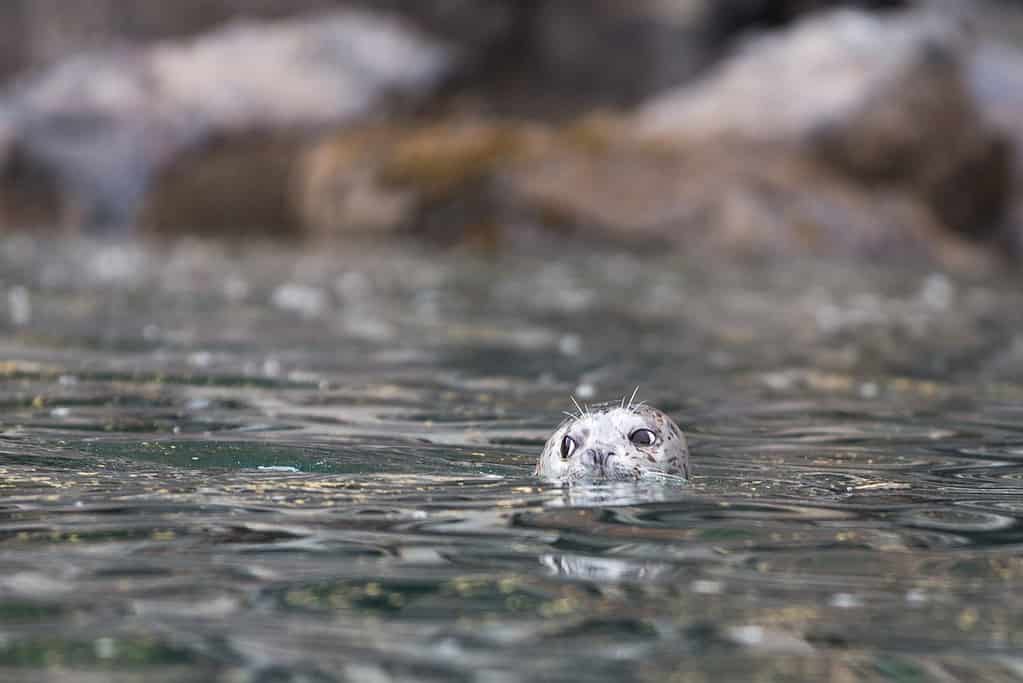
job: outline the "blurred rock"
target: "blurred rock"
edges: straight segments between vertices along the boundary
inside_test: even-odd
[[[141,231],[147,234],[172,237],[184,234],[243,239],[256,237],[289,238],[302,235],[305,229],[295,208],[292,185],[297,162],[306,144],[303,136],[297,133],[244,133],[222,136],[180,155],[156,174],[142,206],[137,222]]]
[[[323,236],[390,233],[420,234],[439,241],[517,240],[541,230],[644,247],[664,246],[758,256],[822,255],[933,262],[959,267],[985,266],[984,254],[943,231],[928,207],[909,193],[866,186],[789,146],[759,144],[653,145],[634,136],[630,121],[595,117],[562,127],[494,122],[448,122],[408,129],[345,130],[311,149],[298,168],[299,211],[314,233]]]
[[[1015,259],[1023,259],[1023,50],[1008,45],[985,41],[974,53],[970,63],[970,83],[980,109],[988,121],[1012,142],[1012,198],[1000,238],[1007,250]],[[1020,11],[1020,23],[1023,24],[1023,11]]]
[[[421,234],[440,241],[490,240],[500,221],[499,206],[492,192],[495,175],[519,160],[545,154],[554,135],[553,129],[537,124],[488,122],[477,120],[455,120],[415,126],[374,126],[343,130],[313,147],[303,158],[296,187],[300,212],[311,233],[323,237],[401,232]]]
[[[384,165],[392,153],[391,148],[401,135],[399,130],[373,128],[368,130],[345,131],[329,138],[311,149],[302,160],[299,179],[296,185],[296,205],[308,232],[321,237],[330,237],[348,233],[375,234],[394,233],[408,225],[419,199],[414,190],[400,187],[388,187],[384,181]]]
[[[388,96],[416,97],[431,92],[454,65],[452,51],[402,22],[360,12],[348,11],[269,24],[239,23],[191,42],[158,44],[148,49],[122,49],[79,57],[23,83],[0,102],[0,118],[9,124],[11,141],[0,164],[0,177],[11,177],[16,161],[58,187],[64,204],[76,205],[81,223],[87,227],[121,227],[133,223],[140,200],[154,172],[164,168],[180,154],[207,141],[244,133],[310,129],[353,120],[371,111],[380,113]]]
[[[638,144],[580,151],[524,164],[503,179],[516,204],[527,207],[546,221],[640,245],[672,244],[687,250],[723,251],[752,257],[806,255],[943,263],[957,268],[984,265],[983,254],[944,232],[927,207],[905,193],[857,184],[825,165],[780,146],[715,144],[654,148]]]
[[[752,41],[698,84],[660,97],[641,110],[637,124],[647,139],[702,141],[717,139],[788,146],[847,175],[864,185],[901,190],[919,198],[943,224],[970,236],[990,236],[1004,211],[1010,190],[1009,150],[1004,139],[979,114],[963,75],[963,61],[969,46],[957,25],[940,13],[906,12],[881,17],[847,9],[812,17],[785,31]]]

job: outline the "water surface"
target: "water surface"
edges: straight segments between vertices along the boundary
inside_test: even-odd
[[[378,248],[357,255],[254,247],[240,251],[199,244],[159,247],[7,239],[0,252],[0,681],[319,681],[748,680],[934,681],[1023,679],[1023,314],[1016,280],[958,278],[926,271],[798,263],[731,266],[665,255],[588,252],[556,245],[502,256]],[[639,384],[639,397],[669,412],[689,432],[695,478],[688,487],[654,483],[564,489],[535,482],[530,471],[543,441],[574,396],[591,401],[627,396]]]

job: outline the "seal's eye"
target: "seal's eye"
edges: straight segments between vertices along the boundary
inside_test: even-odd
[[[571,437],[566,435],[562,440],[561,445],[561,455],[562,459],[568,459],[577,448],[577,442]]]
[[[654,444],[656,440],[656,436],[652,430],[641,428],[632,432],[629,437],[632,443],[638,446],[650,446]]]

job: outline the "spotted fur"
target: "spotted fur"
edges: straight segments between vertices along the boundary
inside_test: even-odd
[[[613,481],[636,480],[657,473],[689,478],[689,456],[685,435],[672,420],[662,412],[644,404],[633,404],[631,399],[627,405],[625,401],[581,408],[562,422],[548,439],[536,465],[535,475],[547,480],[564,482],[609,480]],[[629,439],[638,429],[648,429],[655,434],[655,441],[648,446],[640,445]],[[575,444],[568,457],[562,457],[562,446],[567,435]]]

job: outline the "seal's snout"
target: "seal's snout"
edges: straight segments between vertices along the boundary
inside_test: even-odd
[[[614,451],[610,449],[592,448],[586,450],[583,454],[582,459],[582,463],[588,468],[599,472],[603,474],[608,462],[614,455]]]

